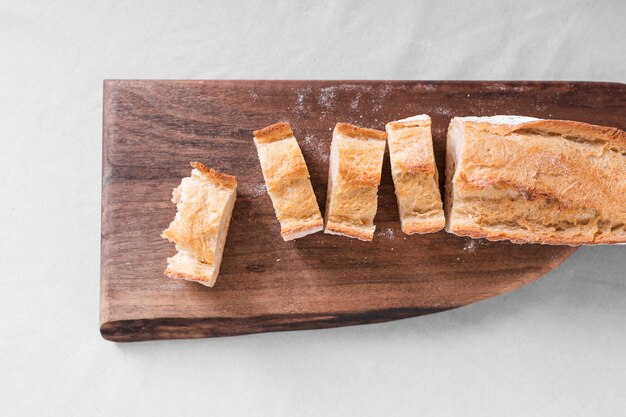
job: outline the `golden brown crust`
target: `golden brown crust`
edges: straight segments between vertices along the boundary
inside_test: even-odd
[[[293,136],[293,132],[289,124],[280,122],[266,127],[262,129],[253,131],[254,138],[256,142],[263,143],[267,143],[272,142],[283,139]]]
[[[393,174],[410,174],[423,173],[427,175],[435,176],[436,168],[434,161],[434,157],[430,124],[422,126],[413,124],[405,126],[401,129],[395,129],[390,126],[395,122],[391,122],[387,124],[388,136],[388,144]]]
[[[288,140],[283,140],[274,142],[256,143],[257,151],[268,191],[271,195],[273,191],[280,192],[297,180],[304,179],[308,181],[309,175],[308,169],[299,146],[295,138],[292,137]]]
[[[382,166],[375,150],[379,148],[381,144],[378,140],[386,140],[386,133],[354,126],[343,123],[337,123],[333,135],[333,141],[337,142],[338,153],[337,158],[339,162],[338,167],[338,174],[344,181],[355,187],[376,187],[380,184]],[[373,138],[377,140],[373,142],[360,140],[360,139]],[[369,137],[357,132],[372,132]],[[384,142],[381,149],[384,153]],[[383,137],[379,133],[385,133]]]
[[[335,129],[336,132],[343,135],[359,139],[369,139],[386,140],[387,136],[387,133],[379,130],[358,127],[350,124],[344,123],[337,123]]]
[[[300,148],[288,124],[284,123],[278,123],[255,133],[262,132],[260,141],[255,135],[255,143],[268,193],[271,198],[278,219],[281,224],[281,235],[285,241],[304,236],[306,231],[313,233],[317,231],[311,224],[321,224],[323,220],[310,182],[308,169]],[[291,232],[292,228],[301,230],[295,232]],[[266,140],[269,136],[272,140]]]
[[[342,133],[341,124],[337,124],[332,138],[326,210],[325,233],[341,234],[363,240],[372,240],[375,227],[373,222],[377,209],[377,191],[380,180],[386,141],[376,140],[363,140],[363,136],[355,137]]]
[[[418,221],[414,222],[410,220],[404,221],[401,228],[405,234],[416,234],[433,233],[439,231],[443,229],[445,225],[445,219],[442,214],[442,216],[428,221]]]
[[[345,164],[339,167],[339,175],[348,182],[355,186],[377,186],[380,184],[381,174],[380,172],[366,171],[357,169],[353,166]]]
[[[373,240],[374,231],[367,227],[360,227],[348,224],[342,223],[331,222],[327,222],[325,229],[326,233],[343,235],[365,241],[369,241]]]
[[[213,286],[218,274],[229,224],[236,197],[236,178],[208,168],[198,162],[191,162],[193,169],[190,177],[183,178],[179,186],[174,189],[172,195],[172,201],[176,204],[177,214],[167,229],[163,231],[161,236],[176,244],[177,254],[168,259],[168,267],[165,271],[165,276],[197,281],[205,285]]]
[[[230,188],[206,187],[206,182],[211,182],[205,176],[191,173],[193,175],[182,180],[180,185],[173,192],[173,201],[177,207],[177,215],[166,230],[162,231],[162,236],[177,245],[178,250],[184,250],[192,254],[202,263],[213,264],[217,249],[217,237],[224,211],[228,207],[230,199],[234,198],[235,190]]]
[[[302,221],[298,221],[285,227],[281,227],[281,236],[286,240],[290,240],[296,236],[310,234],[306,232],[311,232],[313,233],[322,230],[323,226],[323,221],[320,217],[320,219],[315,219],[308,221],[304,220]]]
[[[237,182],[236,177],[228,174],[222,173],[213,169],[207,167],[199,162],[190,162],[191,166],[196,169],[200,172],[210,181],[217,185],[227,188],[233,189],[237,187]]]
[[[387,123],[387,130],[399,130],[412,127],[424,127],[431,126],[431,118],[425,119],[419,119],[403,121],[394,121]]]
[[[618,129],[570,121],[552,120],[538,120],[515,124],[498,124],[485,121],[454,119],[449,127],[447,165],[456,166],[456,171],[447,176],[447,208],[449,212],[446,230],[458,235],[495,240],[507,239],[517,243],[564,244],[568,245],[626,243],[626,133]]]
[[[445,229],[458,236],[470,237],[475,239],[484,238],[490,241],[499,241],[508,240],[516,244],[523,244],[532,243],[550,245],[562,245],[575,246],[595,244],[613,244],[626,242],[623,238],[621,239],[617,236],[603,236],[596,240],[592,241],[583,237],[574,237],[565,239],[550,235],[540,236],[529,232],[506,230],[508,231],[490,230],[476,225],[469,224],[465,225],[457,225],[451,230]]]
[[[182,279],[190,281],[203,282],[207,282],[211,279],[206,276],[194,274],[188,274],[180,272],[173,270],[168,267],[164,270],[164,275],[170,278],[178,279]]]
[[[524,123],[516,124],[494,124],[483,122],[470,121],[465,124],[481,131],[491,132],[502,135],[508,135],[512,133],[524,134],[526,133],[550,136],[562,135],[563,136],[571,136],[573,140],[579,139],[591,142],[596,141],[605,143],[621,152],[626,152],[626,132],[616,128],[597,125],[574,121],[562,120],[537,120]]]
[[[430,118],[426,115],[420,115],[400,121],[391,122],[386,125],[392,174],[401,222],[403,232],[407,234],[436,232],[444,227],[445,223],[442,202],[438,184],[438,176],[434,157],[430,122]]]

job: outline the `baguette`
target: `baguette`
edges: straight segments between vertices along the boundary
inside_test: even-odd
[[[570,121],[546,120],[516,116],[453,118],[448,129],[446,172],[446,230],[457,235],[494,240],[509,240],[515,243],[534,243],[568,245],[625,243],[626,236],[626,133],[618,129]]]
[[[309,177],[307,166],[299,146],[288,123],[278,123],[253,132],[255,142],[267,190],[273,204],[281,229],[281,236],[286,241],[296,239],[323,230],[323,221],[315,195]]]
[[[162,232],[162,237],[176,244],[177,254],[173,257],[167,259],[168,265],[164,273],[168,277],[195,281],[210,287],[214,285],[218,275],[229,225],[236,197],[237,182],[235,177],[208,168],[198,162],[191,162],[193,169],[190,177],[184,178],[179,186],[173,190],[172,201],[177,207],[176,216],[167,229]]]
[[[392,174],[398,205],[402,231],[406,234],[425,233],[435,232],[444,228],[445,221],[441,196],[438,183],[438,174],[434,156],[431,131],[431,118],[424,114],[400,120],[391,122],[386,125]]]
[[[362,128],[343,123],[337,123],[333,133],[331,148],[325,224],[325,233],[342,235],[366,241],[372,241],[375,228],[373,222],[377,209],[377,192],[381,177],[381,173],[387,133],[381,131]]]

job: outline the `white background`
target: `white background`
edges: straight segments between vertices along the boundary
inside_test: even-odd
[[[557,270],[519,291],[454,311],[391,323],[329,330],[275,333],[217,339],[116,344],[102,340],[98,331],[102,81],[107,78],[278,79],[512,79],[626,81],[626,1],[457,2],[357,2],[207,2],[30,2],[0,1],[0,335],[0,415],[5,416],[220,415],[253,416],[335,415],[350,416],[423,415],[505,416],[623,415],[626,405],[626,246],[583,248]]]

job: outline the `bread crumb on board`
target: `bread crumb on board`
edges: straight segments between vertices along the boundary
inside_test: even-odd
[[[318,157],[324,162],[329,162],[329,154],[330,150],[328,145],[322,140],[315,135],[311,134],[306,134],[302,143],[304,149],[311,152],[314,157]]]
[[[331,86],[329,87],[325,87],[320,90],[320,94],[318,100],[318,104],[320,104],[323,108],[328,109],[332,109],[334,105],[335,93],[336,87]]]
[[[393,229],[389,227],[390,228],[388,228],[381,230],[380,234],[381,236],[390,240],[394,239],[395,237],[395,233]]]
[[[484,244],[482,240],[480,239],[475,239],[467,238],[464,244],[463,249],[465,252],[471,253],[475,253],[476,249]]]
[[[250,198],[251,197],[256,198],[266,193],[266,187],[264,183],[260,184],[259,184],[251,188]]]

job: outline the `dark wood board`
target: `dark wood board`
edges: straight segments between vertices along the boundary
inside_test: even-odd
[[[458,307],[512,290],[537,279],[567,258],[576,249],[568,247],[498,243],[457,237],[446,233],[406,236],[401,233],[388,159],[384,163],[374,241],[370,243],[321,233],[291,242],[282,241],[270,199],[266,193],[251,131],[278,121],[290,122],[306,159],[319,205],[324,210],[331,131],[337,120],[382,130],[387,121],[422,113],[432,116],[435,150],[439,172],[443,173],[446,128],[452,116],[510,114],[577,120],[625,129],[626,88],[624,84],[561,82],[438,82],[404,81],[104,81],[100,330],[104,338],[116,341],[207,337],[282,330],[308,329],[377,322],[437,312]],[[175,253],[174,246],[159,237],[176,213],[170,191],[190,172],[189,161],[195,160],[238,177],[238,194],[219,278],[214,288],[162,276],[166,258]]]

